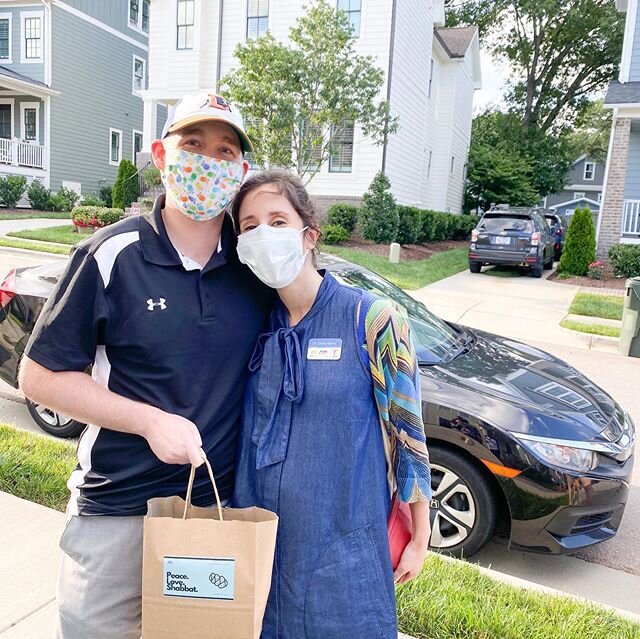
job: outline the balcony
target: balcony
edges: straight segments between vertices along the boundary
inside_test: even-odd
[[[16,139],[12,139],[0,138],[0,164],[39,169],[45,169],[45,147],[34,143],[26,142]]]

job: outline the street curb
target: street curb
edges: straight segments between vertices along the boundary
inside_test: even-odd
[[[19,254],[35,256],[42,255],[48,257],[55,257],[59,259],[68,259],[69,256],[64,254],[52,253],[45,251],[34,250],[17,248],[17,247],[0,246],[0,250],[18,253]],[[65,246],[64,244],[59,246]]]
[[[618,351],[619,338],[605,336],[581,332],[566,328],[558,324],[560,330],[573,336],[587,345],[587,349],[592,350],[598,350],[606,352]],[[566,315],[564,319],[568,318],[570,315]]]
[[[640,624],[640,615],[629,611],[617,608],[613,606],[559,590],[517,577],[503,573],[467,561],[463,561],[467,564],[474,567],[482,573],[496,581],[527,590],[535,591],[558,597],[564,597],[605,609],[627,620]],[[438,555],[441,559],[454,563],[460,562],[461,560],[439,553],[432,553]]]

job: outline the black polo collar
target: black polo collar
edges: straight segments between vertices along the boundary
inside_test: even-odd
[[[160,266],[182,266],[182,261],[177,251],[168,236],[162,216],[162,212],[165,202],[165,195],[161,195],[156,200],[152,212],[139,216],[139,233],[143,256],[146,261]],[[229,261],[238,259],[235,252],[237,241],[232,221],[228,214],[225,214],[221,235],[221,252],[214,252],[204,271],[213,266],[219,266]]]

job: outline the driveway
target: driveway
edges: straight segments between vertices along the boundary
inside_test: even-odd
[[[11,232],[26,230],[37,229],[60,226],[72,224],[71,220],[59,219],[25,219],[23,220],[0,220],[0,236],[4,236]]]

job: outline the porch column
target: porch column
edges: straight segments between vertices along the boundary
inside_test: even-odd
[[[157,101],[149,98],[144,98],[143,144],[142,148],[142,152],[151,152],[151,145],[157,136]]]
[[[620,243],[622,228],[622,220],[624,209],[624,201],[628,154],[631,124],[631,118],[625,117],[614,117],[614,122],[612,128],[612,142],[609,152],[606,181],[604,187],[603,201],[600,210],[599,230],[597,240],[597,251],[599,259],[607,260],[609,250],[612,246]]]

